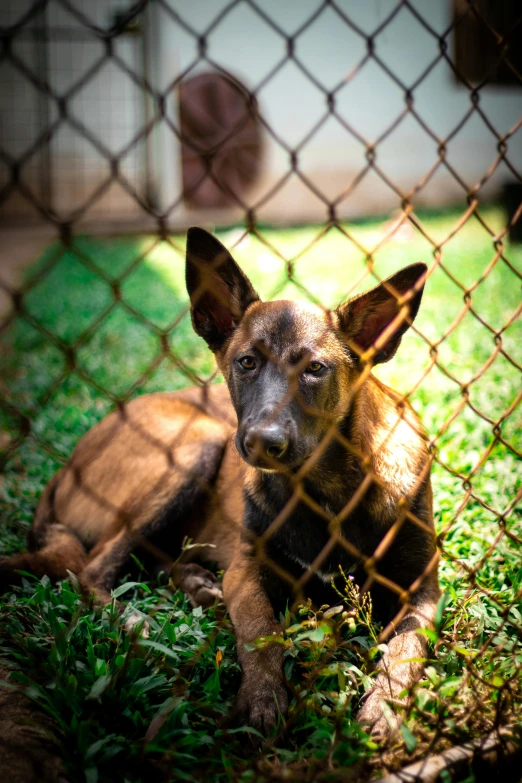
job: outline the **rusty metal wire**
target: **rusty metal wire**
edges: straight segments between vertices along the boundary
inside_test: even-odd
[[[361,449],[341,432],[333,415],[320,446],[293,477],[293,497],[254,544],[258,560],[290,585],[298,602],[306,603],[306,586],[338,546],[365,567],[364,591],[379,584],[398,596],[403,608],[381,632],[380,642],[387,641],[408,610],[410,598],[423,579],[438,568],[439,558],[451,563],[467,584],[459,598],[462,608],[482,596],[498,608],[498,629],[470,655],[463,648],[466,612],[456,617],[453,629],[432,640],[436,653],[464,657],[465,684],[479,701],[501,691],[505,704],[497,710],[495,727],[512,719],[514,710],[508,694],[521,671],[520,646],[522,627],[511,612],[522,599],[522,586],[508,605],[478,576],[499,543],[507,537],[516,548],[522,546],[522,528],[506,523],[522,499],[522,487],[499,508],[491,507],[474,488],[474,479],[500,443],[517,461],[522,454],[503,432],[503,425],[515,415],[522,398],[522,390],[499,416],[493,417],[472,400],[471,388],[500,357],[522,374],[522,368],[504,344],[503,335],[522,313],[522,303],[502,325],[488,323],[474,303],[473,295],[499,264],[509,268],[514,286],[520,286],[522,275],[507,253],[507,237],[522,214],[521,203],[501,229],[490,224],[483,207],[482,192],[502,165],[519,184],[522,176],[510,152],[510,142],[522,125],[520,118],[507,133],[498,132],[495,119],[484,110],[480,100],[500,61],[521,86],[522,78],[511,56],[510,41],[522,24],[522,15],[509,33],[502,36],[491,23],[482,3],[471,0],[456,3],[454,17],[443,32],[432,27],[414,0],[399,0],[371,33],[361,28],[347,3],[325,0],[290,35],[258,1],[234,0],[213,17],[202,35],[185,20],[182,5],[160,0],[140,0],[118,14],[110,27],[97,24],[85,8],[71,0],[55,0],[74,22],[75,36],[99,41],[100,54],[65,91],[59,91],[27,59],[18,44],[39,24],[48,3],[34,0],[12,23],[1,28],[0,64],[9,63],[51,108],[47,124],[19,157],[0,146],[0,160],[9,174],[0,189],[0,204],[20,195],[57,240],[43,262],[17,287],[0,280],[11,306],[0,327],[3,336],[22,319],[62,358],[61,367],[48,387],[38,389],[28,404],[21,405],[4,379],[0,407],[13,426],[2,460],[11,461],[28,439],[61,464],[65,457],[34,421],[73,374],[118,411],[107,442],[128,427],[165,456],[164,468],[153,487],[153,495],[160,494],[174,472],[186,470],[174,454],[180,435],[169,442],[156,440],[127,414],[127,403],[135,397],[164,362],[181,372],[189,385],[206,386],[213,378],[201,377],[176,347],[176,336],[189,310],[188,304],[161,327],[125,297],[125,282],[161,243],[167,244],[182,264],[184,245],[175,231],[198,215],[184,209],[198,190],[210,182],[216,193],[224,193],[234,216],[241,215],[242,228],[235,237],[237,247],[250,235],[285,269],[284,279],[271,290],[275,299],[288,282],[313,303],[323,306],[297,277],[301,259],[333,230],[360,253],[362,263],[352,289],[382,282],[375,257],[405,228],[424,238],[432,255],[427,277],[442,272],[462,296],[462,308],[443,333],[429,336],[412,326],[428,358],[421,372],[414,372],[408,392],[397,396],[397,419],[387,438],[403,423],[412,426],[405,413],[408,400],[437,369],[460,395],[450,416],[429,433],[429,459],[418,480],[420,485],[433,464],[461,483],[453,511],[436,530],[437,551],[416,584],[398,586],[378,570],[380,562],[406,522],[434,536],[403,498],[402,511],[369,557],[343,535],[342,525],[379,479]],[[261,80],[242,93],[244,113],[215,145],[202,151],[200,142],[169,113],[169,102],[189,77],[202,69],[236,81],[212,54],[211,41],[228,15],[239,6],[248,7],[259,24],[267,25],[280,40],[282,56]],[[66,252],[111,290],[110,301],[80,335],[68,340],[34,317],[26,303],[39,284],[56,271]],[[26,171],[50,147],[64,122],[107,163],[107,175],[81,204],[68,210],[56,207],[27,182]],[[125,74],[147,103],[147,114],[137,133],[115,154],[106,140],[81,121],[72,108],[73,102],[108,62]],[[86,369],[82,356],[117,307],[156,339],[154,356],[123,393],[104,384]],[[192,38],[198,54],[188,67],[173,75],[167,87],[159,90],[145,70],[132,68],[115,44],[121,33],[132,31],[154,4],[182,34]],[[145,249],[118,275],[108,274],[76,239],[92,209],[116,183],[134,205],[133,218],[125,226],[129,232],[148,235]],[[167,129],[203,166],[197,178],[163,207],[125,174],[124,159],[149,141],[158,128]],[[252,121],[258,123],[266,140],[286,154],[289,166],[283,176],[263,195],[255,198],[221,180],[214,163]],[[263,113],[263,91],[289,62],[320,92],[325,109],[299,144],[292,146],[276,130]],[[264,207],[293,176],[323,204],[325,218],[310,241],[291,257],[276,246],[260,220]],[[400,115],[371,142],[338,110],[338,98],[369,62],[383,71],[404,97]],[[328,8],[337,21],[358,37],[366,52],[340,83],[330,89],[309,69],[300,49],[300,40]],[[361,168],[336,198],[329,198],[305,170],[300,159],[307,144],[333,118],[361,148]],[[326,522],[329,541],[297,580],[270,557],[268,543],[301,502]],[[424,176],[409,188],[398,186],[379,163],[380,147],[406,117],[415,120],[432,141],[438,155]],[[325,510],[305,489],[305,477],[313,471],[328,445],[335,442],[362,464],[364,477],[351,499],[336,513]],[[436,43],[439,53],[412,82],[405,82],[380,55],[379,38],[402,12],[412,14],[428,37]],[[415,103],[416,91],[442,62],[459,80],[470,103],[458,125],[442,137],[422,118]],[[357,187],[371,173],[394,192],[399,213],[372,247],[365,246],[344,216],[342,205],[357,197]],[[432,236],[414,209],[417,197],[441,171],[458,183],[465,208],[446,237]],[[465,384],[460,381],[441,358],[441,347],[468,316],[491,335],[492,353]],[[479,83],[472,82],[458,69],[450,45],[455,31],[468,17],[484,27],[496,42],[498,59]],[[479,118],[495,140],[497,153],[471,187],[447,154],[452,141],[471,118]],[[438,449],[462,411],[470,411],[489,425],[492,437],[468,473],[454,468]],[[490,237],[491,259],[479,278],[465,285],[445,258],[446,245],[471,221],[476,221]],[[497,519],[497,532],[480,561],[471,564],[458,557],[445,542],[465,514],[471,500]],[[124,525],[139,509],[120,506],[85,480],[90,463],[75,464],[74,458],[68,464],[76,486],[105,513]],[[510,618],[513,673],[499,682],[484,679],[479,660],[500,654],[508,642],[499,640]],[[438,750],[443,733],[428,709],[417,727],[425,754]],[[392,335],[408,312],[412,291],[394,294],[404,314],[389,327]],[[405,718],[424,713],[414,689],[403,709]],[[423,690],[425,698],[433,692],[451,715],[451,697],[438,692],[434,678]],[[353,398],[369,374],[375,346],[365,353],[365,370],[351,392]],[[455,722],[469,720],[470,702],[456,708]],[[41,28],[39,42],[50,46],[52,30]],[[397,764],[382,752],[378,765],[392,768]],[[141,543],[162,558],[164,553],[145,541]],[[265,358],[277,366],[279,358],[267,352]],[[493,728],[489,715],[482,726],[483,731]],[[202,490],[209,486],[198,478]]]

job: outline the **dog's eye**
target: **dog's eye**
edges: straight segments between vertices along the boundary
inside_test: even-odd
[[[239,365],[245,370],[251,370],[255,369],[256,365],[255,359],[251,356],[244,356],[238,360]]]
[[[306,368],[305,372],[312,375],[317,375],[324,369],[325,365],[318,361],[312,361]]]

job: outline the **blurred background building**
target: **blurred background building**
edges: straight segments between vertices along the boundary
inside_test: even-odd
[[[418,0],[397,4],[380,0],[324,2],[317,0],[238,0],[165,0],[146,4],[120,0],[52,0],[45,4],[29,0],[1,0],[0,23],[4,29],[17,28],[0,60],[0,209],[4,221],[57,219],[145,227],[148,216],[161,214],[170,227],[182,227],[204,216],[223,226],[250,215],[258,222],[289,224],[326,221],[334,210],[336,219],[383,213],[400,206],[404,196],[417,206],[437,207],[461,201],[475,185],[481,198],[495,198],[513,175],[505,161],[498,162],[499,144],[505,144],[509,161],[522,161],[522,130],[499,142],[516,125],[522,106],[522,89],[514,71],[522,72],[522,26],[513,32],[509,47],[511,67],[495,65],[495,34],[470,12],[447,34],[462,9],[460,0]],[[509,32],[519,1],[479,0],[481,16],[503,34]],[[487,77],[487,84],[476,95],[472,88]],[[465,82],[455,76],[455,63]]]

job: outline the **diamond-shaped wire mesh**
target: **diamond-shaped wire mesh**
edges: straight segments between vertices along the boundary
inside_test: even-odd
[[[130,741],[138,779],[147,779],[148,762],[161,779],[200,779],[206,767],[215,780],[320,780],[351,773],[362,780],[501,728],[512,737],[522,694],[521,449],[521,251],[514,241],[520,214],[520,58],[517,53],[522,17],[512,3],[508,28],[488,1],[460,0],[442,10],[414,0],[364,10],[346,2],[263,3],[252,0],[187,5],[173,0],[85,4],[71,0],[26,1],[2,9],[0,80],[6,107],[0,141],[0,198],[7,219],[29,234],[51,229],[47,248],[17,286],[0,279],[6,299],[2,324],[3,555],[15,555],[45,483],[63,465],[39,505],[31,544],[62,554],[74,576],[61,605],[46,580],[51,561],[15,557],[11,570],[33,571],[43,583],[26,581],[3,610],[10,636],[2,650],[35,684],[30,695],[51,713],[74,750],[61,751],[68,764],[117,779],[111,765]],[[274,377],[263,427],[291,415],[300,423],[297,439],[315,446],[290,464],[258,437],[249,453],[244,446],[237,372],[254,373],[261,364]],[[219,582],[196,569],[199,558],[225,570],[225,601],[243,653],[238,725],[270,729],[270,709],[257,707],[263,687],[290,704],[285,740],[273,733],[261,756],[222,720],[240,687],[230,620],[219,602]],[[80,604],[80,587],[106,605],[132,550],[139,578],[116,592],[149,618],[149,639],[123,633],[114,603],[103,614],[96,645],[81,623],[96,610]],[[194,224],[233,227],[219,236],[266,299],[300,301],[303,310],[263,309],[230,269],[228,253],[195,238],[185,292],[185,229]],[[55,693],[70,693],[67,705],[43,696],[50,669],[38,670],[30,646],[43,616]],[[214,604],[191,615],[179,593],[141,586],[154,559],[194,604]],[[135,700],[135,724],[118,723],[118,749],[103,755],[114,736],[100,715],[124,699]],[[311,378],[346,361],[335,402],[310,396]],[[238,453],[265,472],[243,465],[233,444],[237,425],[210,353],[192,327],[215,349],[239,415]],[[466,65],[466,30],[487,43],[488,58]],[[217,332],[230,339],[247,363],[234,370]],[[150,707],[137,706],[137,694],[154,672],[162,681],[150,689]],[[498,76],[515,92],[509,108],[492,91]],[[506,216],[493,198],[503,183],[514,198]],[[237,519],[245,490],[247,525],[240,540]],[[81,699],[73,690],[90,669],[94,678]],[[379,731],[370,735],[376,691],[380,699]],[[409,326],[398,356],[371,376],[373,365],[389,359]],[[390,275],[412,261],[427,263],[402,277]],[[111,413],[73,454],[79,437]],[[67,647],[89,646],[83,663]],[[430,511],[429,472],[433,474],[434,528]],[[417,296],[426,282],[424,299],[414,324]],[[360,294],[381,284],[376,300]],[[193,385],[199,392],[162,396]],[[303,333],[314,347],[298,350]],[[43,531],[45,513],[56,525]],[[159,533],[168,525],[169,547]],[[445,94],[449,107],[432,98]]]

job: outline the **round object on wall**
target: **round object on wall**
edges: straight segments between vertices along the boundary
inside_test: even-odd
[[[179,97],[183,190],[185,204],[195,208],[220,208],[243,204],[242,199],[247,190],[257,180],[260,170],[262,140],[256,100],[240,82],[232,77],[213,72],[199,74],[180,84]]]

